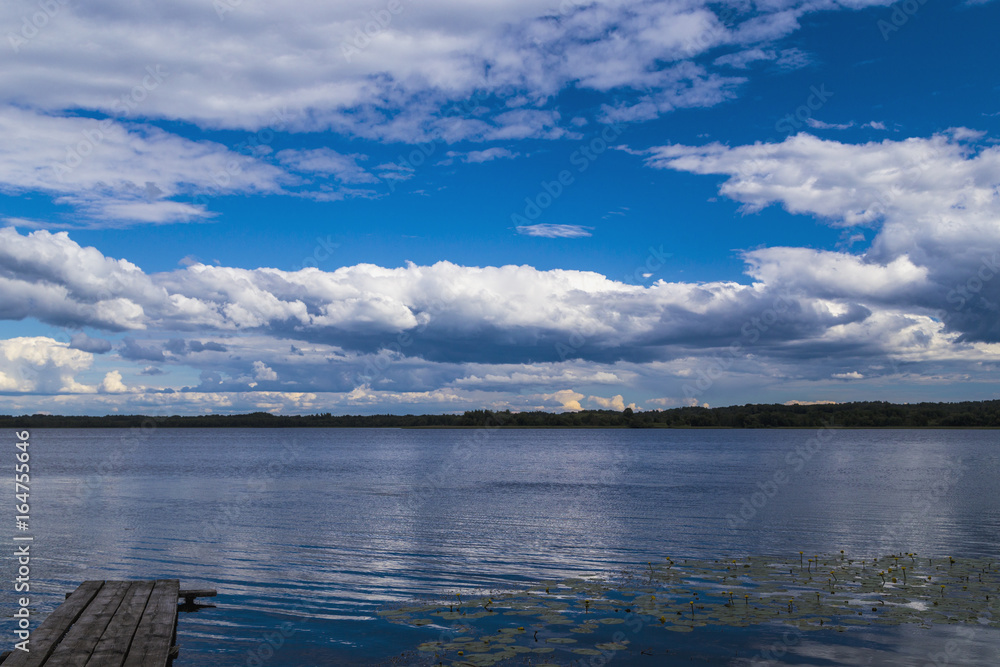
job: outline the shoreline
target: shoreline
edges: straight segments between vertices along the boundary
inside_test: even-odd
[[[642,411],[605,409],[557,412],[531,411],[516,412],[479,409],[443,414],[413,414],[335,415],[329,412],[304,415],[278,415],[270,413],[183,415],[106,415],[102,416],[33,414],[29,415],[0,415],[0,428],[139,428],[145,430],[157,428],[396,428],[423,429],[582,429],[605,428],[680,429],[986,429],[1000,429],[1000,399],[946,403],[912,403],[896,404],[880,401],[809,404],[752,404],[711,408],[694,406]]]

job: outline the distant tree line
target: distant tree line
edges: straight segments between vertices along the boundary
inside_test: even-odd
[[[493,428],[586,428],[590,427],[643,428],[816,428],[826,425],[851,428],[1000,428],[1000,400],[972,402],[899,404],[878,401],[815,405],[753,404],[715,408],[691,407],[635,412],[628,408],[623,411],[597,410],[558,413],[475,410],[458,415],[334,415],[330,413],[299,416],[284,416],[261,412],[239,415],[164,416],[124,415],[93,416],[27,415],[18,416],[0,415],[0,428],[178,428],[255,427],[279,428],[300,427]]]

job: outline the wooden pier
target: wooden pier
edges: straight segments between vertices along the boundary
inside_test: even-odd
[[[178,579],[143,581],[107,581],[95,580],[83,582],[30,636],[30,652],[14,651],[2,660],[3,667],[167,667],[177,653],[175,642],[179,599],[183,597],[188,605],[196,598],[216,595],[214,590],[180,590]]]

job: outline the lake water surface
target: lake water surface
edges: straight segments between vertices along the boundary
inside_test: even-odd
[[[178,666],[379,664],[440,634],[441,628],[412,628],[390,623],[375,614],[387,604],[413,599],[529,586],[541,580],[615,572],[665,559],[840,552],[862,557],[901,551],[937,556],[1000,557],[1000,432],[945,430],[414,430],[370,429],[150,429],[141,433],[127,430],[36,430],[31,432],[33,584],[38,622],[84,579],[179,577],[183,588],[217,588],[216,607],[180,616]],[[959,637],[954,626],[928,629],[904,628],[856,629],[833,638],[825,630],[784,646],[781,661],[790,664],[1000,664],[1000,636],[989,627]],[[709,628],[671,638],[671,652],[655,659],[619,652],[610,664],[748,664],[782,637],[779,629],[763,626],[748,630]],[[1,597],[11,631],[14,592]],[[284,629],[280,648],[271,652],[266,640]]]

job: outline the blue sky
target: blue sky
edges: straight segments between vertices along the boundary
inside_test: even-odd
[[[0,12],[0,413],[441,412],[478,408],[563,410],[801,401],[990,399],[997,397],[1000,269],[1000,91],[996,2],[618,2],[447,1],[298,2],[294,11],[252,0],[48,2],[6,2]]]

